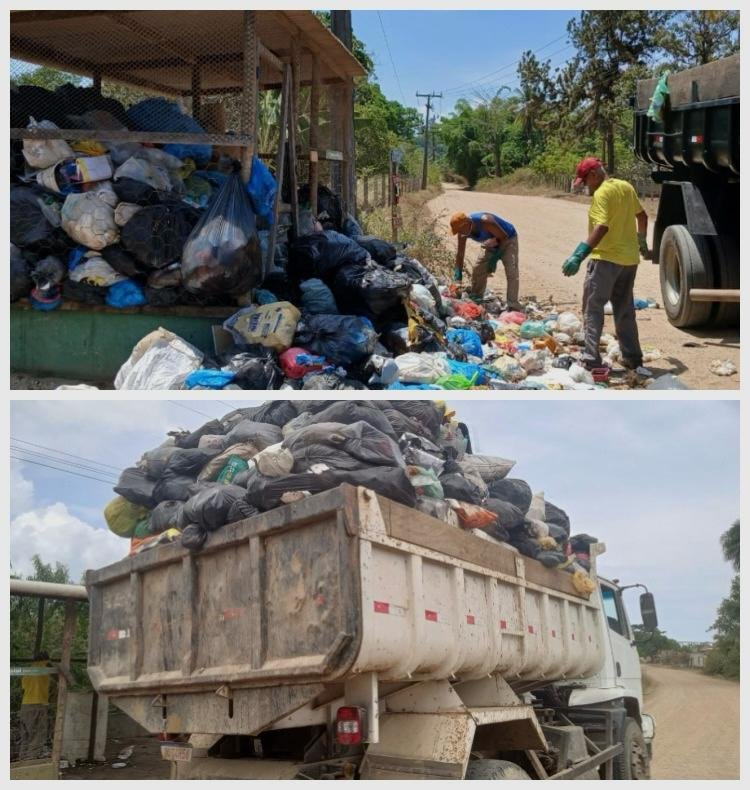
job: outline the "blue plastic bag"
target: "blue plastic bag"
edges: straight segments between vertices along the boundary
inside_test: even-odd
[[[447,361],[451,374],[459,374],[464,376],[469,380],[473,380],[474,385],[483,385],[486,381],[487,375],[481,367],[475,364],[451,359],[447,359]]]
[[[441,387],[431,384],[404,384],[398,381],[391,383],[387,388],[389,390],[440,390]]]
[[[67,264],[68,270],[71,271],[82,262],[84,255],[88,252],[88,248],[82,245],[78,245],[71,250],[68,257]]]
[[[147,302],[143,291],[140,285],[132,280],[128,279],[113,284],[107,289],[106,302],[109,306],[117,308],[135,307],[143,305]]]
[[[236,374],[230,371],[211,369],[199,369],[190,373],[185,379],[184,384],[187,389],[199,387],[207,387],[213,389],[221,389],[234,380]]]
[[[462,347],[467,354],[473,356],[481,358],[483,355],[481,340],[479,334],[473,330],[461,328],[452,328],[447,331],[446,338],[449,343],[456,343]]]
[[[298,324],[294,344],[308,349],[334,363],[346,367],[372,355],[378,336],[368,318],[357,316],[321,314],[305,316]]]
[[[324,282],[316,277],[300,282],[300,289],[301,295],[300,306],[303,313],[316,314],[336,314],[339,312],[332,292]]]
[[[274,303],[280,301],[272,292],[266,289],[257,289],[254,293],[254,300],[257,304],[262,305]]]
[[[191,117],[181,112],[177,103],[168,101],[162,98],[149,98],[135,104],[127,110],[127,114],[136,131],[166,132],[204,134],[204,129]],[[181,159],[192,158],[197,165],[203,165],[210,160],[212,150],[210,145],[198,144],[166,144],[163,150]]]
[[[277,187],[276,180],[263,162],[254,155],[253,157],[250,178],[246,186],[247,191],[250,196],[253,208],[256,214],[270,224],[273,222],[273,206]]]

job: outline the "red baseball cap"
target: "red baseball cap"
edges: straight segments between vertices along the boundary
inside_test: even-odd
[[[595,169],[603,166],[602,162],[597,157],[586,157],[579,162],[576,167],[576,177],[573,183],[576,187],[583,184],[588,174]]]

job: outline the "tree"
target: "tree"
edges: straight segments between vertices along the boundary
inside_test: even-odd
[[[472,107],[466,99],[461,99],[456,103],[454,112],[440,122],[437,132],[446,149],[446,156],[449,166],[465,179],[470,187],[474,186],[481,175],[484,146]]]
[[[642,625],[632,625],[635,639],[635,644],[640,658],[653,658],[661,651],[683,651],[686,649],[677,641],[667,636],[666,633],[657,628],[653,632],[645,630]]]
[[[740,536],[740,523],[738,518],[720,538],[725,560],[730,563],[737,572],[732,580],[729,597],[724,599],[717,610],[717,617],[710,630],[715,632],[713,648],[706,658],[705,671],[711,674],[718,674],[728,678],[738,678],[740,669]]]
[[[596,129],[601,136],[605,162],[611,173],[615,170],[615,142],[616,128],[622,105],[617,100],[617,85],[626,70],[644,64],[652,58],[657,49],[661,31],[674,12],[636,10],[582,11],[579,20],[570,20],[568,30],[572,43],[577,47],[581,60],[581,67],[569,87],[571,104],[582,107],[580,122],[584,126]]]
[[[693,10],[677,13],[673,24],[664,29],[663,33],[659,38],[659,43],[669,58],[668,67],[678,70],[707,63],[740,51],[739,32],[740,11],[726,10]]]
[[[74,85],[81,85],[83,81],[83,77],[46,66],[39,66],[32,70],[21,73],[14,80],[17,85],[31,85],[44,88],[53,91],[57,88],[67,83]]]
[[[500,178],[503,174],[502,161],[502,148],[508,132],[508,128],[512,122],[512,112],[511,105],[500,97],[503,92],[512,92],[508,86],[501,86],[492,94],[480,94],[481,101],[474,110],[475,119],[482,142],[488,146],[490,155],[486,161],[491,164],[487,169],[490,175]]]

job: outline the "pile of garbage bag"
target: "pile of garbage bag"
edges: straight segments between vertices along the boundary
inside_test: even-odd
[[[276,401],[256,407],[237,409],[190,432],[170,432],[162,444],[144,453],[132,467],[124,469],[114,490],[117,495],[106,507],[103,514],[112,532],[131,541],[131,554],[177,539],[188,549],[199,551],[211,534],[225,525],[346,483],[361,486],[493,542],[502,544],[549,567],[570,571],[580,585],[590,569],[589,546],[597,540],[589,535],[571,535],[570,519],[563,509],[546,500],[542,492],[533,492],[526,481],[509,477],[515,461],[472,453],[467,429],[442,402],[393,400],[363,401]]]

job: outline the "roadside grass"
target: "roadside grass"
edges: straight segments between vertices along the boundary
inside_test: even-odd
[[[445,222],[445,218],[433,217],[427,207],[429,201],[441,194],[442,190],[439,185],[431,185],[425,190],[409,193],[401,197],[400,204],[402,224],[398,231],[398,241],[407,243],[405,254],[418,260],[437,276],[450,279],[453,263],[453,255],[447,248],[443,238],[437,230],[439,223]],[[360,223],[366,233],[388,240],[392,240],[391,207],[383,207],[360,213]]]

